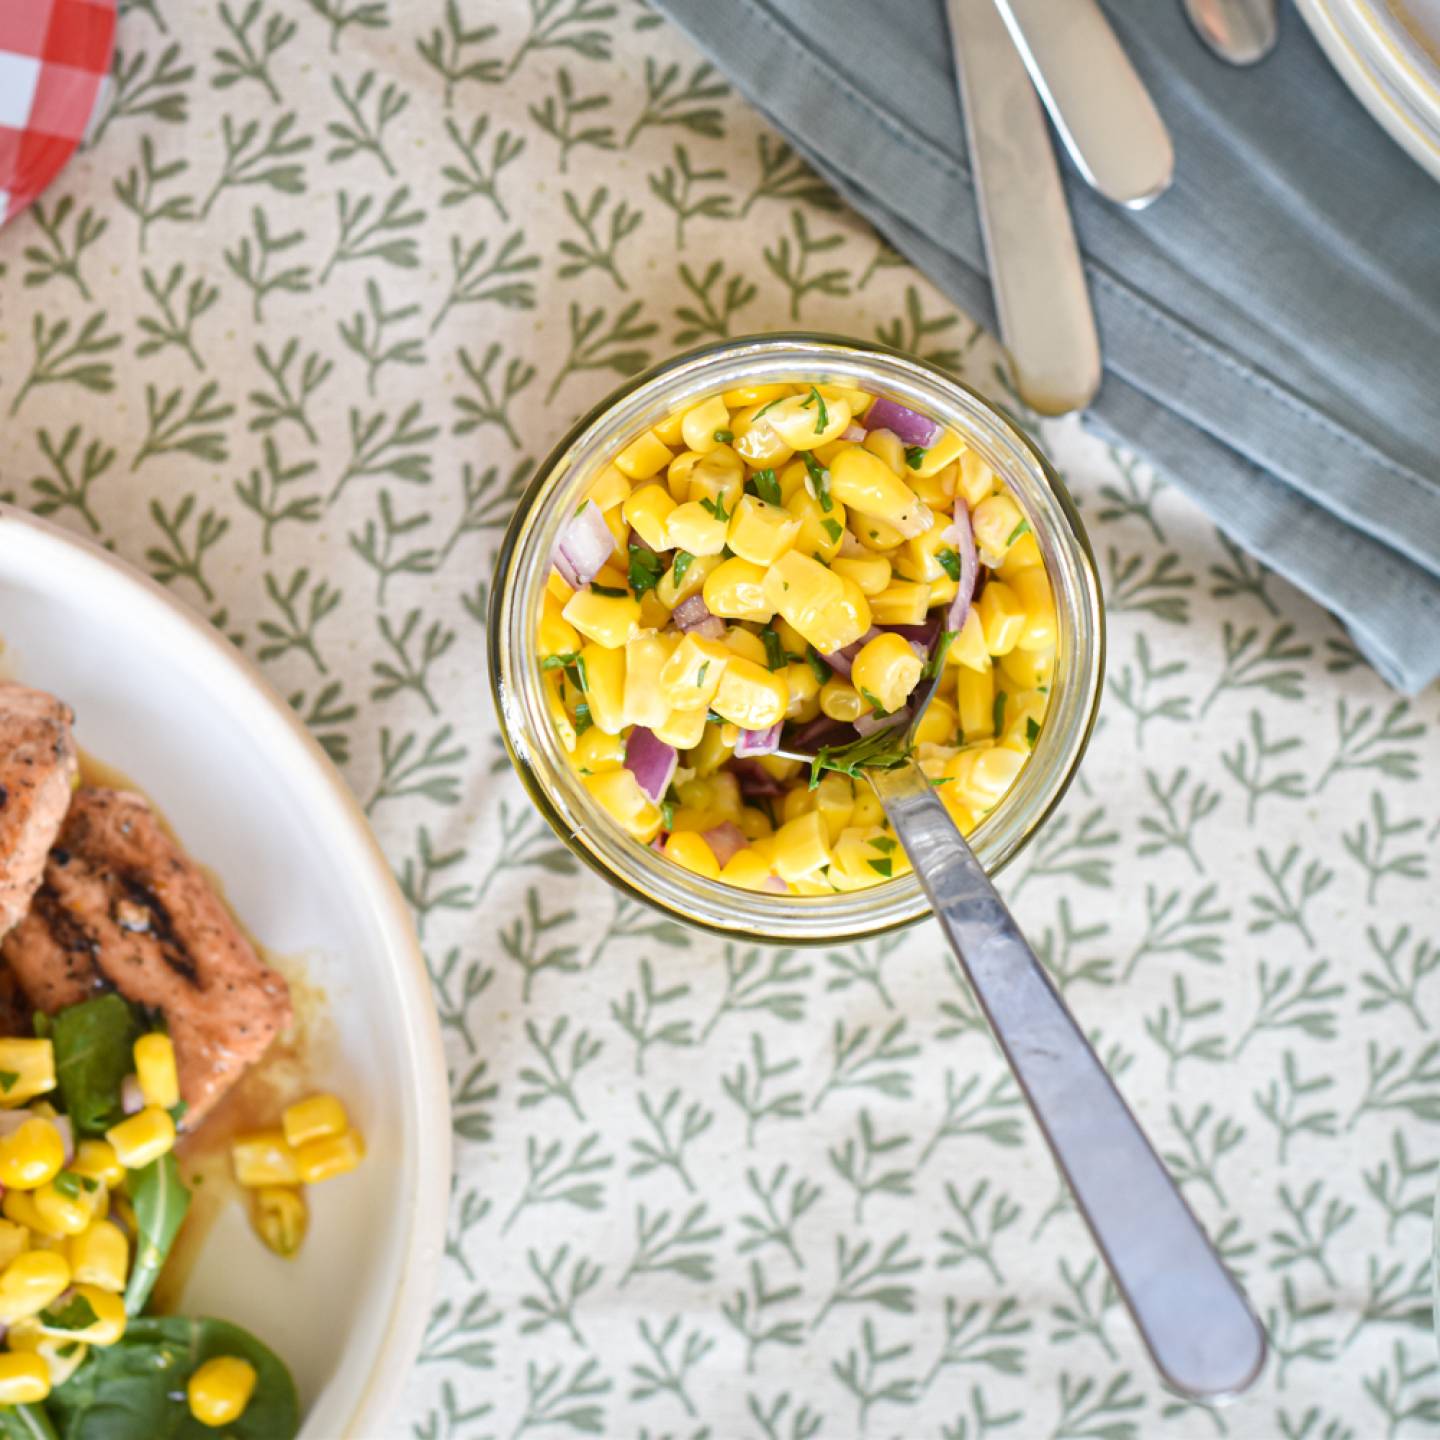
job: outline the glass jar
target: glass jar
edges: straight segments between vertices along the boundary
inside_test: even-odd
[[[889,396],[959,431],[1003,481],[1029,520],[1052,584],[1058,619],[1057,653],[1049,709],[1033,751],[1011,789],[968,837],[972,848],[992,875],[1011,859],[1052,812],[1073,777],[1092,730],[1100,693],[1104,654],[1103,607],[1098,577],[1081,520],[1057,473],[1025,434],[994,406],[932,364],[872,344],[823,335],[783,334],[723,342],[678,356],[628,382],[577,422],[538,470],[515,512],[497,558],[489,616],[489,671],[502,734],[516,768],[538,809],[577,856],[625,892],[683,921],[728,935],[785,944],[851,942],[925,918],[929,904],[914,874],[851,893],[805,897],[746,891],[697,876],[629,836],[592,800],[571,765],[548,714],[536,646],[537,623],[557,532],[576,509],[598,469],[634,436],[670,413],[727,388],[777,382],[834,383]]]

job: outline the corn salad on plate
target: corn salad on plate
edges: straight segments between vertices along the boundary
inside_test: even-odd
[[[418,1344],[443,1240],[449,1177],[447,1086],[429,986],[401,897],[347,789],[285,705],[213,629],[101,550],[0,505],[0,1188],[0,1434],[78,1439],[219,1433],[262,1440],[385,1433],[387,1410]],[[236,1125],[236,1105],[305,1009],[303,1032],[317,1038],[304,1075]],[[143,796],[81,767],[81,746],[144,788]],[[224,1178],[197,1166],[211,1128]]]

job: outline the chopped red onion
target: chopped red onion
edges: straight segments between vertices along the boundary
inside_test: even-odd
[[[909,643],[913,652],[922,663],[929,663],[931,648],[929,644],[917,639],[911,639]]]
[[[777,797],[784,792],[779,781],[752,759],[741,758],[732,761],[729,768],[739,781],[742,794],[748,799],[763,797]]]
[[[771,754],[778,749],[783,725],[783,720],[766,730],[742,730],[735,746],[734,754],[741,757]]]
[[[590,584],[614,553],[615,541],[598,506],[588,498],[562,528],[552,555],[552,563],[568,584],[577,590]]]
[[[0,1138],[4,1138],[17,1130],[25,1123],[35,1117],[31,1112],[25,1109],[0,1111]]]
[[[903,706],[898,710],[889,714],[878,716],[872,713],[861,715],[854,723],[855,730],[862,738],[908,721],[910,713],[908,706]]]
[[[708,620],[713,618],[701,595],[697,593],[689,597],[676,606],[671,617],[676,626],[683,631],[688,631],[696,628]]]
[[[862,443],[867,435],[867,431],[859,422],[852,421],[841,434],[840,439],[844,441],[855,443]]]
[[[791,748],[804,751],[847,742],[854,739],[854,726],[848,722],[839,721],[822,714],[800,728],[791,738]]]
[[[885,397],[879,397],[869,407],[864,417],[866,430],[889,429],[907,446],[931,447],[943,433],[942,427],[932,419]]]
[[[960,563],[957,593],[950,605],[946,621],[946,628],[957,633],[963,628],[976,587],[979,565],[968,508],[962,497],[956,496],[951,529]]]
[[[734,855],[745,848],[748,843],[744,834],[734,822],[726,821],[721,825],[702,832],[702,837],[711,849],[720,865],[725,866]]]
[[[872,625],[859,639],[837,651],[823,657],[828,665],[845,679],[850,678],[854,659],[868,642],[883,632],[878,628]]]
[[[771,874],[763,883],[763,888],[767,891],[779,894],[788,894],[789,887],[783,879],[777,875]]]
[[[145,1102],[137,1077],[132,1074],[126,1076],[122,1084],[121,1098],[122,1108],[125,1114],[130,1115],[136,1114],[144,1108]]]
[[[634,775],[641,789],[654,804],[660,805],[674,776],[678,763],[678,752],[674,747],[661,740],[645,727],[637,725],[631,729],[626,745],[625,767]]]

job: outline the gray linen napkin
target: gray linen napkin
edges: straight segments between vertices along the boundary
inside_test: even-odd
[[[1069,172],[1066,179],[1098,319],[1107,372],[1088,421],[1148,458],[1234,538],[1341,617],[1364,653],[1389,682],[1415,692],[1440,674],[1440,188],[1387,139],[1332,72],[1302,23],[1287,10],[1277,52],[1247,72],[1223,66],[1198,44],[1174,0],[1107,0],[1106,8],[1174,135],[1176,183],[1151,209],[1133,213],[1103,202]],[[700,46],[857,210],[968,312],[993,319],[942,0],[651,0]]]

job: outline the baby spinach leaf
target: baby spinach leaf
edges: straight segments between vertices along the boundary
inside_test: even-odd
[[[58,1440],[55,1430],[43,1405],[37,1403],[0,1407],[0,1440]]]
[[[96,1347],[66,1384],[53,1391],[47,1406],[60,1440],[201,1440],[217,1433],[192,1417],[184,1394],[189,1377],[204,1361],[226,1355],[246,1359],[257,1371],[257,1385],[243,1416],[223,1429],[229,1440],[292,1440],[299,1428],[299,1403],[293,1379],[283,1361],[247,1331],[225,1321],[179,1317],[148,1317],[131,1320],[123,1340],[107,1348]]]
[[[132,1007],[119,994],[109,993],[66,1008],[51,1017],[50,1033],[54,1048],[57,1082],[63,1106],[80,1136],[98,1136],[122,1119],[121,1088],[124,1077],[133,1070],[133,1044],[142,1031]]]
[[[190,1193],[182,1181],[174,1155],[167,1154],[129,1175],[130,1196],[138,1230],[135,1247],[135,1257],[125,1295],[125,1307],[128,1315],[137,1315],[143,1308],[164,1264],[190,1203]]]

